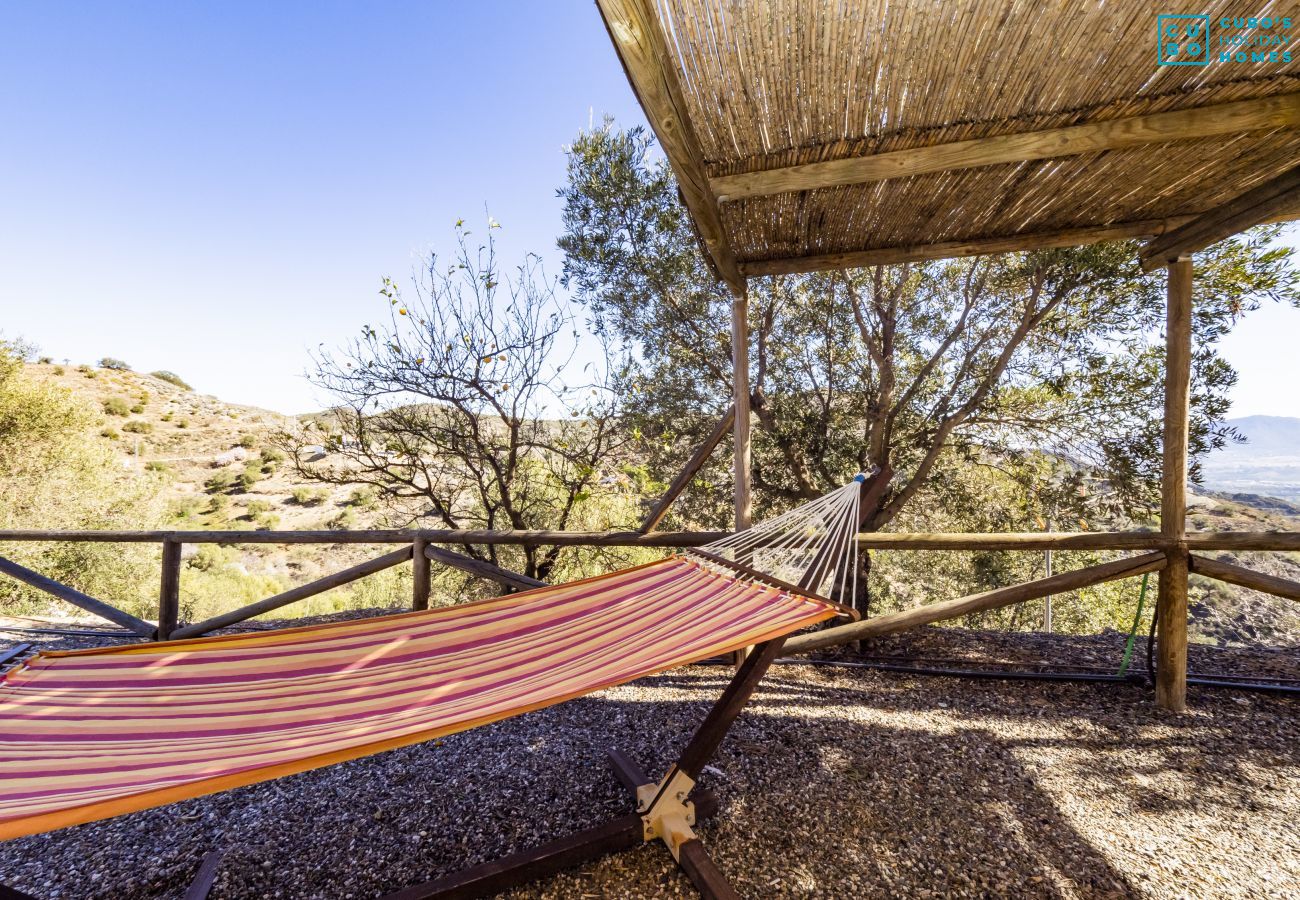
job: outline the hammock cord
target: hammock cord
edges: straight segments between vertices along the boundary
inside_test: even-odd
[[[847,605],[852,605],[857,589],[859,508],[861,485],[866,476],[859,475],[844,486],[822,497],[747,529],[728,536],[698,549],[703,552],[825,597],[840,598]],[[701,557],[701,565],[723,568]],[[735,571],[726,568],[725,572],[735,578]]]

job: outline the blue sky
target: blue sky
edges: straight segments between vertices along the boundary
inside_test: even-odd
[[[317,403],[302,377],[308,348],[352,337],[382,302],[377,293],[383,275],[406,283],[416,260],[432,248],[450,249],[454,220],[485,221],[485,205],[505,227],[498,233],[504,261],[536,249],[558,275],[559,187],[564,179],[563,145],[604,110],[629,123],[642,118],[593,3],[474,3],[70,4],[29,2],[0,4],[0,117],[6,135],[0,146],[0,326],[8,337],[25,336],[53,357],[81,362],[112,354],[143,370],[174,369],[204,393],[293,413]]]
[[[75,363],[116,355],[141,370],[174,369],[204,393],[286,412],[307,411],[321,402],[302,377],[309,348],[343,342],[376,313],[382,276],[405,282],[418,259],[432,249],[449,250],[454,220],[483,221],[486,207],[503,225],[499,247],[506,262],[529,250],[540,252],[556,275],[564,144],[595,115],[610,112],[624,125],[643,121],[592,2],[466,3],[63,3],[46,1],[0,4],[0,115],[5,134],[0,154],[0,330]],[[1250,316],[1227,342],[1227,354],[1242,372],[1234,414],[1300,415],[1294,388],[1300,367],[1288,338],[1300,332],[1300,311],[1271,309]]]

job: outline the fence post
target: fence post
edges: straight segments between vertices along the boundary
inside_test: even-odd
[[[430,561],[424,552],[428,542],[423,537],[416,537],[413,543],[412,552],[413,574],[413,589],[412,606],[413,610],[427,610],[429,605],[430,587]]]
[[[158,621],[158,640],[167,640],[178,625],[179,609],[179,590],[182,543],[174,538],[165,538],[163,544]]]

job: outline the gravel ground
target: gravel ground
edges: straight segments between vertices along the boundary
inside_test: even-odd
[[[1300,701],[1291,697],[1191,688],[1189,713],[1178,717],[1154,708],[1148,690],[1132,685],[980,681],[783,664],[769,675],[701,781],[720,796],[721,813],[698,829],[716,862],[746,897],[1276,897],[1300,893]],[[622,747],[649,772],[661,773],[731,675],[723,666],[699,666],[668,673],[472,732],[256,786],[0,845],[0,872],[6,883],[45,898],[178,898],[206,850],[226,851],[213,898],[368,898],[627,812],[628,799],[603,762],[604,747]],[[1114,665],[1124,637],[1007,636],[925,628],[870,644],[870,654],[975,663]],[[662,847],[650,844],[510,894],[512,898],[689,897],[694,893]],[[1193,648],[1193,670],[1300,678],[1300,653]],[[44,646],[87,645],[96,639],[64,637]]]

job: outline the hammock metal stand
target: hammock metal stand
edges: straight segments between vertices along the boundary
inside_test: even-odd
[[[206,900],[215,881],[223,855],[222,851],[211,851],[204,856],[198,870],[183,894],[182,900]],[[0,900],[40,900],[34,896],[0,883]]]
[[[688,827],[716,811],[716,800],[708,790],[693,790],[694,784],[783,647],[784,637],[758,644],[748,656],[661,782],[656,784],[619,750],[607,751],[617,777],[638,799],[638,810],[565,837],[390,894],[383,900],[448,900],[489,896],[650,840],[662,840],[705,900],[739,900],[739,895],[710,858],[698,837]]]

